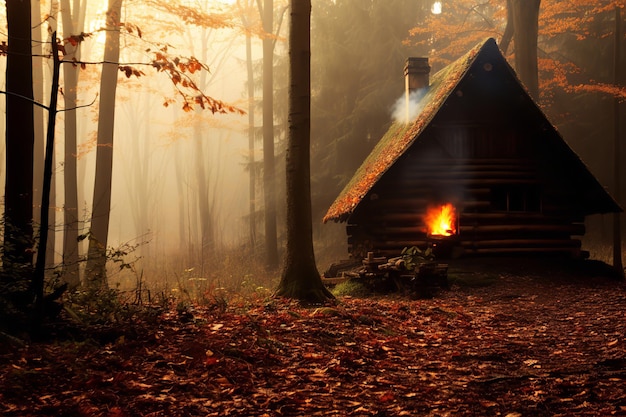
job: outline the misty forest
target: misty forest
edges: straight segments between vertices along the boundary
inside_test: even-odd
[[[626,49],[623,0],[5,0],[0,33],[0,103],[2,214],[0,223],[0,414],[8,416],[485,416],[626,415],[626,304],[621,225],[624,167]]]

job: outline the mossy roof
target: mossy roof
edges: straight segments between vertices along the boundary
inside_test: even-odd
[[[421,100],[423,106],[422,110],[412,123],[394,122],[344,188],[327,212],[323,219],[324,223],[329,220],[344,221],[353,211],[374,185],[395,162],[414,142],[428,125],[456,86],[466,73],[482,49],[491,41],[495,46],[495,40],[491,39],[477,45],[463,56],[431,77],[429,89]]]
[[[332,204],[323,218],[323,222],[347,220],[371,189],[420,136],[433,120],[448,98],[470,70],[480,53],[496,54],[505,62],[513,77],[523,86],[520,80],[501,54],[494,39],[490,38],[477,45],[460,58],[432,76],[429,88],[420,103],[423,107],[418,116],[410,123],[394,122]],[[594,177],[584,163],[564,141],[553,126],[558,138],[557,150],[568,160],[574,163],[582,189],[586,187],[586,206],[583,210],[589,214],[623,211],[619,206]],[[536,106],[538,112],[543,113],[529,96],[530,102]]]

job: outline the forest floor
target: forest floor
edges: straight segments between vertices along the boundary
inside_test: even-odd
[[[535,268],[525,262],[516,268],[507,262],[476,270],[463,265],[451,267],[452,288],[424,301],[396,294],[361,297],[338,296],[338,304],[306,308],[292,302],[268,298],[157,310],[154,315],[135,315],[117,324],[90,328],[85,338],[64,337],[20,347],[0,346],[0,414],[8,416],[462,416],[626,416],[626,285],[603,276],[597,269]]]

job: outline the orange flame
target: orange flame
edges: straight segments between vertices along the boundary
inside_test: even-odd
[[[428,235],[441,236],[450,236],[456,233],[456,212],[454,206],[449,203],[439,206],[429,206],[424,217],[424,221],[427,228]]]

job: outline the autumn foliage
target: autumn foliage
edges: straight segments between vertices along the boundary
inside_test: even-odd
[[[613,84],[611,80],[600,80],[590,76],[581,65],[580,60],[564,52],[573,40],[581,45],[585,42],[610,40],[614,36],[615,8],[624,9],[624,1],[603,1],[579,0],[564,2],[556,0],[542,0],[539,18],[539,74],[541,97],[541,102],[547,105],[551,103],[557,91],[572,93],[591,92],[611,95],[626,100],[626,89]],[[424,54],[430,56],[433,68],[442,68],[464,53],[483,38],[490,37],[501,39],[507,24],[506,2],[498,0],[479,2],[471,0],[461,0],[452,2],[445,2],[441,14],[427,16],[425,24],[413,28],[406,42],[420,47]],[[514,63],[515,55],[515,40],[508,50],[508,60]],[[607,67],[612,65],[607,60]],[[596,59],[598,51],[593,54]]]
[[[92,329],[88,339],[10,348],[0,344],[0,411],[3,415],[170,416],[397,416],[442,415],[485,416],[623,415],[626,410],[626,361],[623,336],[626,330],[623,314],[626,303],[623,285],[603,278],[575,276],[560,269],[524,272],[525,266],[459,274],[451,290],[431,300],[414,300],[405,296],[341,297],[339,306],[308,308],[272,299],[231,300],[230,305],[219,302],[155,309],[152,315],[132,315],[115,326]]]
[[[209,66],[201,62],[194,56],[185,57],[171,54],[169,45],[143,37],[145,33],[139,25],[131,22],[120,22],[120,28],[122,33],[139,41],[137,48],[143,43],[144,53],[149,59],[144,62],[126,63],[120,61],[118,69],[126,78],[146,76],[146,72],[141,68],[152,67],[156,72],[166,74],[172,83],[185,111],[190,111],[197,107],[209,110],[213,113],[234,113],[245,114],[243,110],[207,95],[196,83],[194,79],[194,74],[203,71],[211,72]],[[229,28],[233,26],[231,14],[197,10],[176,2],[164,2],[156,1],[147,3],[154,10],[159,10],[169,13],[181,20],[186,24],[203,27],[220,28]],[[84,32],[57,40],[58,48],[62,59],[66,55],[65,44],[75,47],[97,33],[106,30],[101,28],[91,32]],[[84,69],[89,65],[98,65],[102,62],[90,62],[80,61],[73,58],[71,63]],[[163,103],[166,107],[177,101],[171,97],[166,97]],[[6,55],[6,41],[0,44],[0,55]]]

